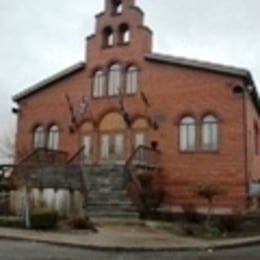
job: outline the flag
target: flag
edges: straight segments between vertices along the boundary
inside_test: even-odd
[[[158,122],[154,116],[151,116],[150,119],[150,123],[154,130],[158,130],[159,126]]]
[[[74,109],[69,96],[67,95],[69,94],[65,94],[65,96],[68,106],[70,115],[70,119],[68,127],[69,127],[69,131],[72,133],[74,133],[77,127],[76,128],[77,122],[75,114]]]
[[[88,116],[88,112],[89,104],[87,97],[83,95],[80,100],[78,109],[76,115],[76,124],[78,128],[86,119],[87,121]]]
[[[130,116],[125,107],[124,101],[124,97],[122,89],[120,87],[119,91],[120,99],[119,97],[119,102],[120,112],[125,122],[129,127],[131,123],[131,119]]]
[[[149,101],[143,90],[140,91],[141,98],[144,103],[146,107],[150,107],[151,106]]]

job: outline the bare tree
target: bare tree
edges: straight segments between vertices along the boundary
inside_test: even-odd
[[[1,163],[13,163],[15,156],[15,126],[14,124],[10,124],[9,126],[2,130],[2,134],[0,137],[0,159]]]

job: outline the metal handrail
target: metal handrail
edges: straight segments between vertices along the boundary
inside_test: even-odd
[[[126,175],[125,186],[129,182],[133,181],[139,192],[142,192],[142,186],[134,173],[135,172],[131,170],[131,166],[135,166],[137,164],[145,166],[149,168],[154,168],[159,167],[159,160],[154,161],[154,160],[151,162],[145,158],[145,151],[153,152],[152,153],[157,156],[154,157],[156,158],[160,156],[160,151],[147,146],[141,145],[135,148],[135,149],[127,161],[125,165],[125,169]],[[141,154],[144,158],[137,157],[138,154]]]
[[[75,159],[79,158],[83,151],[84,151],[85,147],[84,145],[82,146],[68,159],[66,164],[72,164],[75,160]]]
[[[31,164],[29,163],[31,159],[38,155],[39,155],[40,152],[45,152],[47,154],[62,154],[66,156],[68,155],[68,153],[64,151],[56,150],[45,148],[39,148],[35,149],[27,155],[16,164],[15,163],[15,167],[22,166],[20,165],[27,164]],[[34,164],[33,162],[32,164]]]

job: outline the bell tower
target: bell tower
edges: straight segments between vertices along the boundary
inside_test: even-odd
[[[104,11],[96,15],[95,32],[87,38],[86,55],[86,60],[89,67],[98,66],[113,60],[123,59],[124,60],[138,60],[143,59],[143,54],[151,52],[152,44],[152,32],[148,27],[144,26],[144,13],[139,7],[135,6],[135,0],[105,0]]]

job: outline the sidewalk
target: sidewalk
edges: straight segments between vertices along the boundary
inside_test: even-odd
[[[204,240],[200,239],[177,236],[166,231],[150,227],[132,226],[121,224],[118,225],[104,224],[99,229],[99,233],[93,233],[89,231],[50,231],[46,232],[20,229],[6,228],[0,228],[0,238],[10,239],[25,240],[74,247],[105,250],[165,250],[173,250],[177,251],[190,250],[201,250],[236,247],[260,243],[260,236],[249,238],[230,239],[212,240]]]

